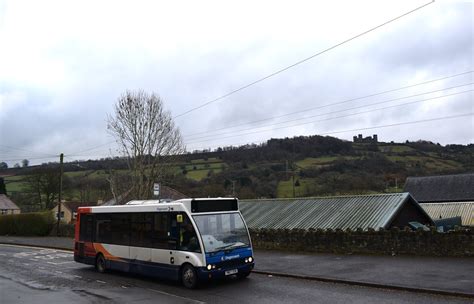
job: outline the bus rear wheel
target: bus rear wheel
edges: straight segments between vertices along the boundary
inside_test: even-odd
[[[182,268],[181,273],[181,280],[183,285],[187,288],[193,289],[197,287],[198,283],[198,279],[196,271],[193,266],[189,264],[185,264]]]
[[[106,272],[106,262],[104,256],[101,254],[99,254],[96,259],[96,263],[95,266],[96,270],[100,273],[102,273]]]

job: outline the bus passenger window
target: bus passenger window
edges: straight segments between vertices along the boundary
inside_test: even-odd
[[[152,237],[153,241],[153,247],[160,249],[168,249],[169,247],[168,243],[169,239],[169,215],[166,213],[154,213],[154,224]]]

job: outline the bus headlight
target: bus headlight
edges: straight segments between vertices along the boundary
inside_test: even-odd
[[[251,257],[249,257],[248,260],[249,263],[253,262],[253,258]]]
[[[245,258],[245,263],[248,263],[249,261],[249,259],[247,258]]]
[[[207,270],[211,271],[210,270],[212,269],[212,265],[210,264],[207,265]]]

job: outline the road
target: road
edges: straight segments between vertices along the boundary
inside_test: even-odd
[[[176,283],[116,272],[99,274],[91,266],[75,263],[72,259],[72,253],[66,251],[7,245],[0,245],[0,303],[128,303],[132,301],[142,303],[473,303],[472,299],[452,297],[352,286],[253,274],[249,278],[241,280],[231,280],[207,285],[197,290],[188,290]]]

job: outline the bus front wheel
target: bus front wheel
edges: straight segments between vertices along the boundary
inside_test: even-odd
[[[101,254],[99,254],[96,259],[96,266],[95,264],[96,270],[100,273],[104,273],[106,270],[106,262],[104,256]]]
[[[181,273],[181,280],[183,285],[187,288],[193,289],[197,287],[198,281],[197,275],[196,271],[193,266],[189,264],[185,264],[182,268]]]

